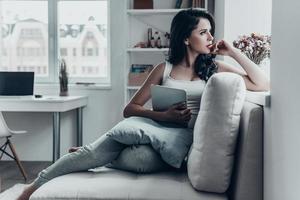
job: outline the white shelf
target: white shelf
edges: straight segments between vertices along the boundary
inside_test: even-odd
[[[128,47],[127,52],[166,52],[170,49],[168,48],[129,48]]]
[[[172,15],[177,13],[182,10],[186,10],[184,9],[128,9],[127,12],[130,15],[153,15],[157,14]],[[197,9],[206,11],[208,9],[202,8],[197,8]]]
[[[147,15],[164,14],[168,15],[172,14],[175,14],[181,10],[183,9],[128,9],[127,12],[130,15]]]
[[[127,86],[127,88],[126,86],[127,90],[137,90],[142,86]]]

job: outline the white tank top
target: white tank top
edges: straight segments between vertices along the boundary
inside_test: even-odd
[[[187,81],[189,80],[177,80],[171,77],[170,75],[173,65],[166,61],[163,77],[162,85],[174,88],[182,89],[186,91],[187,97],[187,107],[192,110],[191,111],[192,115],[188,125],[189,128],[193,128],[199,111],[200,106],[201,98],[206,82],[203,80]]]

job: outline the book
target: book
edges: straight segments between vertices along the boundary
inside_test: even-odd
[[[147,71],[151,71],[151,70],[153,67],[153,65],[149,64],[132,64],[131,67],[130,72],[133,73],[142,73]]]
[[[192,4],[192,0],[182,0],[181,7],[179,8],[191,8]]]
[[[177,0],[175,6],[176,10],[177,9],[181,8],[182,0]]]

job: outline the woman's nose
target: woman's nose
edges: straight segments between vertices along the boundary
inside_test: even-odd
[[[209,34],[208,39],[209,41],[213,41],[214,37],[212,36],[210,32],[208,32],[208,36]]]

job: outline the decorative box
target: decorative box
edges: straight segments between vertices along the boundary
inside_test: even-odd
[[[128,76],[128,86],[141,86],[143,83],[147,78],[153,68],[153,65],[144,65],[133,64],[130,72]]]
[[[153,9],[153,0],[134,0],[134,9]]]

